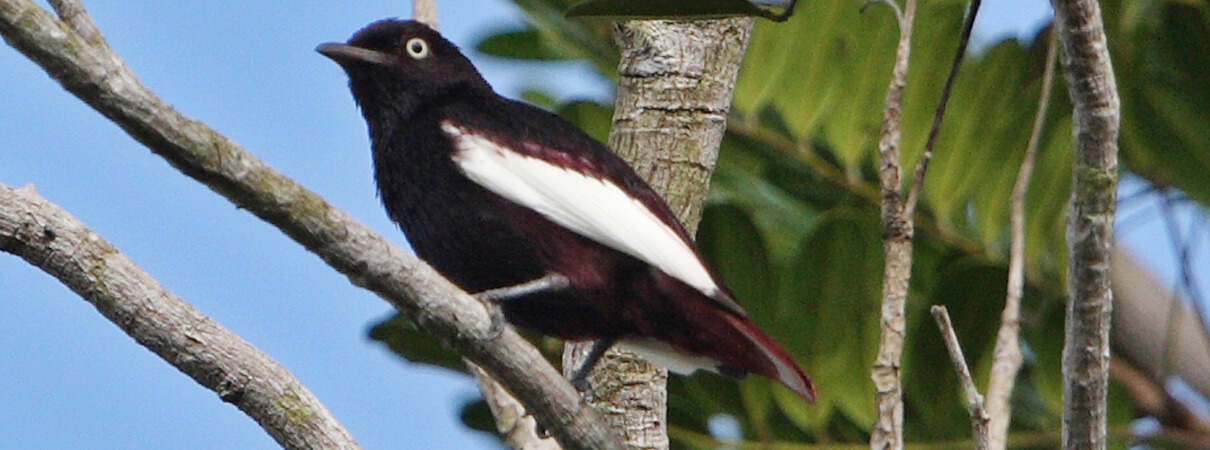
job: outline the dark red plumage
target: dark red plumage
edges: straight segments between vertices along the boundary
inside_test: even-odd
[[[724,285],[701,260],[689,236],[660,196],[618,157],[570,123],[548,112],[498,96],[457,48],[422,23],[389,20],[376,23],[357,33],[347,44],[326,44],[318,50],[339,63],[349,75],[353,93],[369,125],[378,190],[390,217],[399,224],[419,256],[467,292],[480,292],[522,284],[554,274],[566,279],[567,287],[544,289],[500,302],[505,316],[514,325],[570,340],[611,339],[649,351],[652,339],[670,347],[677,358],[725,374],[756,372],[782,382],[810,402],[816,394],[808,376],[774,340],[751,323]],[[700,365],[703,356],[713,361]]]

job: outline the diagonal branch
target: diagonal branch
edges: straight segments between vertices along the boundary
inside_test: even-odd
[[[976,450],[985,450],[989,448],[988,429],[990,418],[984,406],[984,399],[979,393],[974,383],[947,310],[944,306],[934,305],[929,309],[937,324],[957,375],[967,407],[968,414],[971,419]]]
[[[354,439],[304,385],[274,360],[170,292],[113,246],[68,213],[39,196],[32,187],[13,189],[0,184],[0,250],[14,254],[58,279],[96,307],[107,318],[146,348],[250,416],[286,449],[360,448]]]
[[[276,227],[348,277],[355,284],[375,292],[413,320],[419,328],[435,336],[467,358],[484,368],[520,399],[539,420],[566,448],[619,448],[621,444],[592,410],[584,406],[570,384],[526,341],[510,329],[495,339],[488,338],[489,318],[480,303],[445,280],[430,267],[310,191],[288,179],[237,144],[203,124],[179,114],[142,84],[102,38],[85,39],[73,30],[88,21],[81,6],[71,25],[64,24],[30,0],[0,0],[0,36],[40,66],[66,89],[126,130],[129,134],[184,173]],[[78,2],[59,1],[59,5],[79,7]]]
[[[935,111],[933,122],[928,135],[924,150],[913,177],[912,184],[908,194],[905,208],[906,214],[913,215],[919,198],[922,192],[925,178],[935,145],[938,139],[954,84],[965,57],[973,28],[982,0],[971,0],[968,9],[967,15],[960,33],[959,44]]]

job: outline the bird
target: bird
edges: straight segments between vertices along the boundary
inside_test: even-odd
[[[321,44],[316,51],[336,62],[347,74],[352,95],[367,123],[378,194],[390,218],[400,227],[418,256],[454,284],[490,305],[511,325],[570,341],[594,341],[587,361],[570,377],[577,386],[605,351],[616,344],[674,372],[686,374],[702,369],[737,379],[754,372],[779,382],[812,404],[818,395],[811,379],[782,346],[755,325],[720,278],[703,259],[694,242],[661,196],[618,156],[571,123],[543,109],[498,95],[466,56],[439,33],[421,22],[387,19],[370,24],[343,43]]]

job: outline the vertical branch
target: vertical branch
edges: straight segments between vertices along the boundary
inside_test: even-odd
[[[892,77],[886,98],[879,142],[880,156],[881,215],[884,239],[884,269],[883,296],[880,319],[881,335],[879,351],[871,375],[876,388],[877,419],[871,434],[870,445],[872,449],[903,449],[903,411],[901,387],[900,364],[903,351],[905,330],[905,305],[911,270],[913,223],[905,213],[899,191],[901,176],[900,160],[901,112],[910,52],[910,39],[916,4],[915,0],[907,0],[905,7],[898,15],[900,34]]]
[[[1011,420],[1011,396],[1016,377],[1023,362],[1023,358],[1019,338],[1020,307],[1024,289],[1025,233],[1025,199],[1032,174],[1036,155],[1045,123],[1052,85],[1056,54],[1056,34],[1051,32],[1039,101],[1032,130],[1023,161],[1018,174],[1011,199],[1011,237],[1009,271],[1006,299],[994,349],[993,363],[988,385],[987,410],[991,418],[989,429],[990,449],[1006,449],[1008,427]]]
[[[617,24],[617,39],[621,53],[618,95],[609,146],[621,156],[663,196],[681,221],[692,233],[700,219],[710,176],[713,171],[724,132],[738,69],[746,48],[754,20],[750,17],[702,21],[685,21],[634,20]],[[589,387],[585,395],[614,428],[623,431],[631,448],[668,448],[666,424],[666,371],[627,352],[610,350],[587,379]],[[570,344],[564,354],[564,373],[580,366],[590,344]]]
[[[413,0],[413,9],[412,16],[413,20],[423,23],[435,30],[438,30],[438,24],[437,9],[435,4],[435,0]]]
[[[1117,179],[1117,156],[1120,121],[1120,105],[1099,5],[1095,0],[1054,0],[1055,26],[1063,53],[1063,68],[1073,106],[1074,142],[1073,185],[1067,233],[1069,262],[1068,296],[1063,357],[1064,392],[1063,441],[1065,448],[1104,448],[1107,442],[1106,400],[1108,380],[1110,320],[1113,299],[1110,281],[1110,272]]]

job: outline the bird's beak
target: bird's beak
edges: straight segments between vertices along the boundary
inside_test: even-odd
[[[342,65],[353,63],[365,63],[377,65],[386,65],[391,59],[390,55],[378,51],[337,43],[327,43],[319,46],[316,50],[320,53]]]

